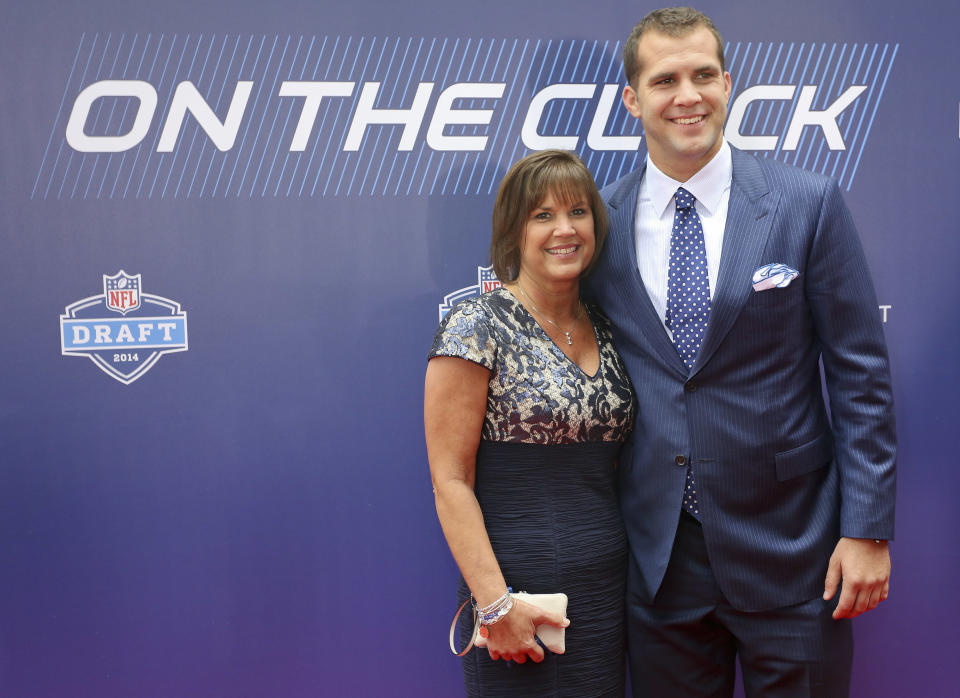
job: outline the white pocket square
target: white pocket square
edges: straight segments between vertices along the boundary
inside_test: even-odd
[[[753,288],[755,292],[759,292],[773,288],[783,288],[788,286],[793,280],[799,276],[798,271],[782,263],[771,263],[760,267],[754,272],[752,280]]]

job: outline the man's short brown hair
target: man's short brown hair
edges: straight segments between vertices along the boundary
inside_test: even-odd
[[[583,198],[589,203],[594,221],[595,251],[585,274],[592,268],[600,253],[608,231],[606,208],[590,172],[575,153],[559,150],[544,150],[527,155],[512,166],[501,183],[493,209],[490,255],[495,274],[501,282],[510,282],[517,278],[520,268],[520,250],[527,216],[551,194],[564,203],[573,203]]]
[[[624,70],[629,84],[636,89],[635,81],[642,70],[637,49],[641,37],[645,32],[654,31],[673,37],[683,37],[701,27],[707,28],[716,38],[721,71],[725,71],[724,46],[722,37],[710,18],[701,12],[690,7],[674,7],[654,10],[645,16],[633,29],[624,46],[623,53]]]

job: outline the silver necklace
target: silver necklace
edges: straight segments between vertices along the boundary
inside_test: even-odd
[[[570,330],[565,330],[558,324],[545,315],[533,302],[523,289],[518,280],[517,286],[523,296],[529,302],[532,309],[539,315],[549,323],[556,327],[559,331],[563,333],[569,346],[573,344],[572,335],[575,329],[581,315],[582,305],[582,301],[578,301],[578,305],[577,312]]]

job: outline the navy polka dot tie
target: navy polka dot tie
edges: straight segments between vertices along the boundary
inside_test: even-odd
[[[702,225],[695,208],[695,197],[682,187],[676,191],[676,210],[671,240],[666,317],[666,325],[671,330],[676,348],[688,370],[692,370],[704,337],[710,314],[710,297],[706,253]],[[688,463],[683,504],[684,509],[699,519],[700,512],[694,475],[688,459]]]

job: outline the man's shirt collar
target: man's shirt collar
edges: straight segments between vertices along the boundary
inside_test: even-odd
[[[704,208],[711,214],[717,210],[721,203],[724,190],[730,186],[732,179],[732,157],[730,147],[724,139],[720,149],[710,161],[686,182],[678,182],[662,172],[648,156],[645,176],[647,191],[655,212],[661,218],[671,203],[678,187],[682,187],[691,193]]]

